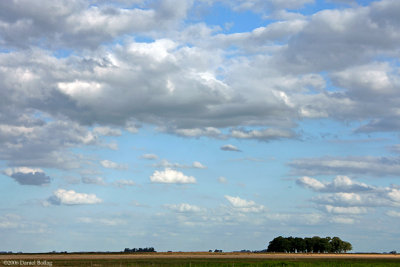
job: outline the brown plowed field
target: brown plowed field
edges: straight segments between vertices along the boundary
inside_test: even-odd
[[[71,260],[86,259],[90,260],[103,259],[173,259],[252,259],[310,259],[314,258],[325,259],[333,258],[352,259],[400,259],[400,255],[396,254],[318,254],[302,254],[280,253],[223,253],[189,252],[183,253],[174,252],[172,253],[145,253],[141,254],[117,253],[110,253],[106,254],[98,253],[87,253],[49,254],[6,254],[0,255],[0,260],[18,260],[22,259],[29,260]]]

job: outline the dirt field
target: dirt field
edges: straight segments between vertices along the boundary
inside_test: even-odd
[[[120,253],[98,254],[80,254],[76,253],[62,254],[6,254],[0,255],[0,260],[66,260],[88,259],[89,260],[112,259],[317,259],[315,258],[324,259],[339,259],[337,258],[346,259],[397,259],[400,261],[400,254],[320,254],[301,254],[279,253],[214,253],[200,252],[192,253],[194,252],[180,253],[173,253],[150,253],[138,254]]]

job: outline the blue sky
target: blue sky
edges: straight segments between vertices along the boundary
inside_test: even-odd
[[[399,122],[400,116],[399,19],[400,5],[399,1],[307,0],[296,1],[260,0],[180,0],[172,1],[116,0],[32,1],[0,1],[0,170],[1,200],[0,209],[0,251],[44,252],[49,251],[119,251],[127,247],[155,247],[157,251],[261,250],[276,236],[337,236],[352,243],[355,252],[379,252],[399,250],[400,189]]]

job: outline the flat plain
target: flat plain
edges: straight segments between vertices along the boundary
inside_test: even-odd
[[[6,254],[0,255],[0,266],[89,266],[93,267],[110,266],[187,266],[191,267],[214,266],[297,266],[400,266],[400,255],[394,254],[353,254],[349,253],[343,254],[308,254],[286,253],[212,253],[200,252],[182,252],[164,253],[93,253],[43,254]]]

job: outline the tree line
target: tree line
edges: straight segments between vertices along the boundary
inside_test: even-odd
[[[348,251],[352,250],[352,246],[349,242],[343,241],[338,237],[328,237],[322,238],[318,236],[302,238],[298,237],[285,237],[279,236],[270,241],[266,252],[274,252],[297,253],[344,253]]]
[[[134,253],[149,252],[156,252],[154,248],[152,247],[147,247],[149,248],[145,247],[147,248],[132,248],[134,249],[125,248],[124,252],[127,253]]]

